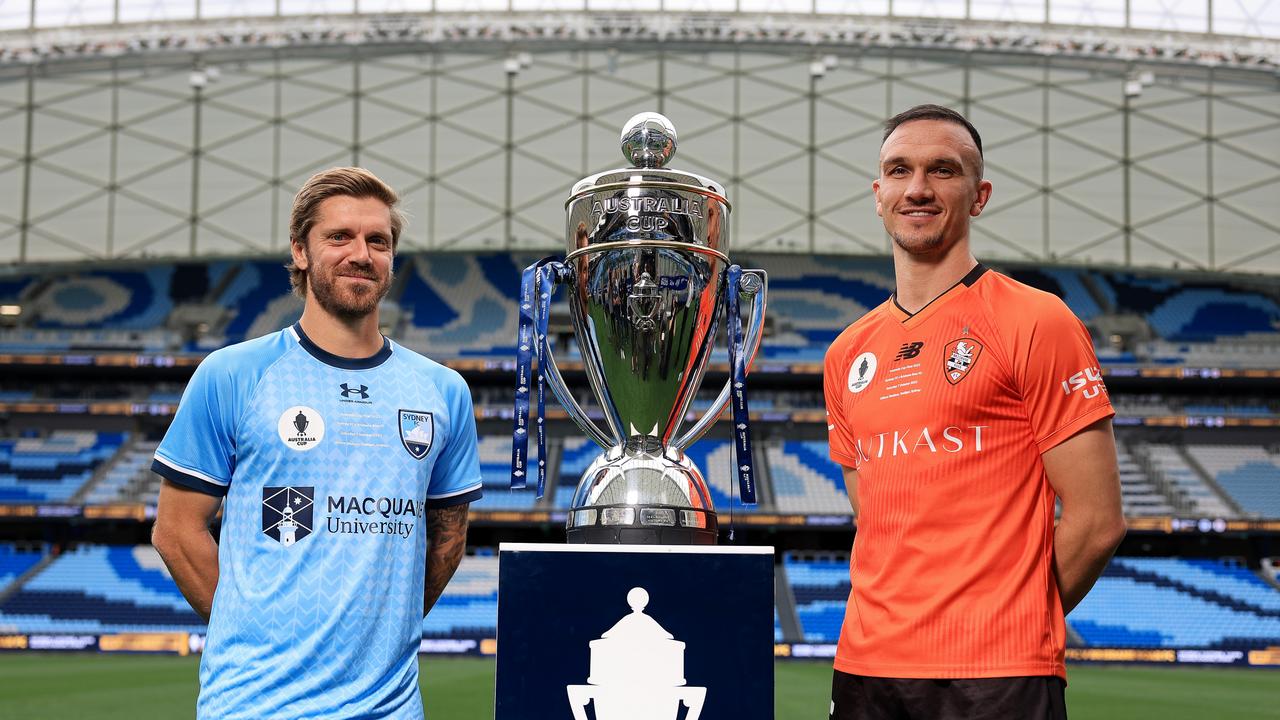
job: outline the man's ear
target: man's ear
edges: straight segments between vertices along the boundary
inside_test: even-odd
[[[296,240],[291,239],[290,244],[290,248],[294,266],[303,271],[307,270],[308,266],[308,260],[305,249],[305,244]]]

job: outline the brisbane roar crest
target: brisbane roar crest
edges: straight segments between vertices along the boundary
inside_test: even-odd
[[[962,338],[949,342],[944,349],[944,374],[949,383],[953,385],[957,384],[967,376],[979,357],[983,348],[982,344],[971,338]]]

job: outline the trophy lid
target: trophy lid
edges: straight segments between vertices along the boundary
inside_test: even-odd
[[[603,638],[628,642],[662,640],[674,639],[657,621],[643,612],[649,601],[649,594],[644,588],[635,587],[628,592],[627,601],[632,610],[631,614],[625,616],[609,630],[602,634]]]
[[[663,182],[694,186],[703,191],[710,191],[723,198],[725,194],[723,186],[713,180],[693,173],[670,169],[665,167],[675,154],[677,143],[677,132],[672,122],[664,115],[654,112],[641,112],[628,119],[621,132],[620,142],[623,155],[634,166],[606,171],[583,178],[573,186],[571,197],[596,186],[618,183]]]

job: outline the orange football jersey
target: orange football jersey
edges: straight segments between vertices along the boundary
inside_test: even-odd
[[[1040,454],[1113,413],[1087,329],[1059,299],[978,265],[960,282],[913,315],[900,308],[893,297],[857,321],[837,338],[825,357],[824,382],[832,459],[858,471],[859,515],[851,559],[852,584],[835,664],[843,672],[877,677],[952,678],[1064,675],[1065,623],[1052,562],[1055,496],[1045,474]]]

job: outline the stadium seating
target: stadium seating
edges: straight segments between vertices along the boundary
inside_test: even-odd
[[[809,513],[852,514],[839,465],[829,458],[827,443],[822,441],[785,441],[766,446],[765,454],[768,459],[769,471],[776,508],[780,513]]]
[[[1141,446],[1140,451],[1145,453],[1156,481],[1164,484],[1172,498],[1175,508],[1179,511],[1200,516],[1232,518],[1237,515],[1187,461],[1177,447],[1164,444],[1152,443]],[[1136,451],[1140,449],[1136,446],[1130,449]]]
[[[0,631],[81,633],[186,631],[203,632],[205,624],[191,609],[177,588],[159,556],[151,546],[84,546],[60,556],[0,605]]]
[[[1187,450],[1246,514],[1267,518],[1280,517],[1280,456],[1260,446],[1222,445],[1188,445]]]
[[[438,358],[487,357],[514,359],[517,324],[516,302],[523,262],[534,260],[507,254],[438,254],[416,257],[406,270],[408,276],[401,302],[408,319],[398,339],[404,345]]]
[[[783,559],[783,570],[794,598],[796,613],[803,635],[803,640],[807,642],[833,643],[838,641],[850,588],[849,564],[847,559],[806,559],[794,553],[787,553]]]
[[[423,637],[449,638],[464,637],[492,638],[496,636],[497,616],[498,559],[491,549],[481,549],[474,555],[465,556],[443,593],[423,622]]]
[[[531,510],[537,502],[536,493],[536,475],[531,476],[529,484],[522,490],[510,490],[511,472],[511,437],[488,436],[479,438],[478,451],[483,482],[483,498],[472,504],[472,508],[479,510]]]
[[[217,302],[234,312],[215,347],[261,336],[292,324],[301,316],[302,301],[291,294],[288,277],[280,262],[266,261],[246,261],[233,268],[235,273],[218,296]]]
[[[97,433],[90,431],[56,431],[44,438],[0,439],[0,502],[65,502],[90,479],[98,466],[116,453],[126,438],[125,433]]]
[[[1118,465],[1121,484],[1123,510],[1126,517],[1145,516],[1164,516],[1171,515],[1176,511],[1167,496],[1160,492],[1156,484],[1149,479],[1138,463],[1127,450],[1122,447],[1118,449]]]
[[[102,504],[120,502],[136,502],[154,504],[158,498],[160,478],[151,471],[150,467],[158,442],[153,440],[138,440],[121,452],[86,494],[84,500],[86,504]]]
[[[1114,558],[1094,588],[1068,618],[1071,627],[1089,645],[1156,647],[1245,648],[1280,644],[1280,592],[1249,571],[1230,562],[1173,558]]]
[[[0,593],[3,593],[10,584],[32,568],[42,559],[43,553],[39,551],[21,549],[9,544],[0,544]]]

